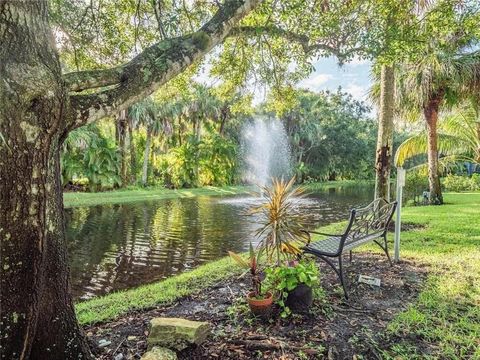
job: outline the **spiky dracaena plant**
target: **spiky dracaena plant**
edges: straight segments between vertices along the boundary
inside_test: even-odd
[[[261,238],[260,242],[258,246],[263,248],[268,262],[274,262],[278,265],[282,264],[282,260],[289,260],[292,255],[299,252],[299,247],[308,242],[308,235],[305,231],[305,218],[296,205],[294,200],[304,196],[304,188],[300,187],[294,187],[295,178],[288,180],[273,178],[270,186],[261,187],[262,195],[265,201],[260,205],[255,207],[251,210],[251,214],[258,214],[260,217],[259,223],[260,227],[256,233],[257,237]]]

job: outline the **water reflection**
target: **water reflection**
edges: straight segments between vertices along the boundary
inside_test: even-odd
[[[78,298],[86,298],[155,281],[192,268],[205,262],[225,256],[227,250],[240,251],[246,250],[249,242],[255,240],[252,235],[256,226],[244,212],[258,200],[239,196],[226,198],[210,197],[165,200],[127,204],[75,208],[66,210],[67,228],[67,235],[72,273],[72,284],[74,296]],[[356,188],[334,189],[324,192],[312,193],[298,204],[308,214],[309,224],[313,227],[346,218],[347,212],[350,208],[368,202],[372,195],[372,189],[368,187]]]

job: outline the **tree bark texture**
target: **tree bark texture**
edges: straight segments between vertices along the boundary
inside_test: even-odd
[[[0,324],[1,328],[0,347],[0,358],[5,360],[28,359],[62,360],[91,358],[86,340],[76,320],[70,289],[69,273],[66,249],[59,158],[61,144],[70,130],[125,109],[183,71],[190,64],[204,55],[223,40],[235,25],[262,0],[226,0],[213,17],[196,32],[182,37],[165,40],[153,45],[124,66],[103,70],[96,70],[62,75],[58,55],[48,17],[48,0],[0,0],[0,273]],[[103,92],[71,93],[107,85],[117,85]]]
[[[0,194],[1,198],[0,219],[1,261],[1,359],[71,359],[88,358],[90,354],[84,337],[76,321],[70,293],[63,220],[63,202],[60,182],[59,149],[66,134],[65,108],[68,104],[68,93],[61,76],[60,66],[48,20],[47,4],[45,0],[4,2],[0,3],[0,129],[5,141],[0,147]]]
[[[380,107],[379,111],[378,132],[375,165],[376,174],[375,189],[375,198],[383,198],[390,201],[390,178],[392,158],[393,133],[394,127],[393,123],[394,113],[394,108],[395,76],[393,66],[382,65],[381,71]]]
[[[443,95],[433,96],[424,109],[424,113],[427,129],[427,145],[428,167],[428,174],[430,198],[429,197],[430,204],[443,204],[443,197],[441,189],[439,171],[438,137],[437,129],[438,115],[440,103]]]

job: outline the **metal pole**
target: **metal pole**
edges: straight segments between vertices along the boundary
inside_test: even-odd
[[[395,226],[394,249],[394,261],[398,263],[400,256],[400,244],[401,222],[402,200],[403,188],[405,184],[405,169],[398,167],[397,170],[397,176],[396,199],[397,203],[396,216]]]

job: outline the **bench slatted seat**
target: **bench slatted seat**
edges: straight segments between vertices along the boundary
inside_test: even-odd
[[[345,230],[342,234],[329,234],[313,231],[306,231],[309,238],[308,244],[302,249],[304,253],[313,255],[323,260],[335,271],[338,276],[344,291],[345,296],[348,300],[348,296],[343,273],[342,255],[346,252],[350,252],[350,261],[352,258],[352,249],[370,242],[374,242],[380,246],[386,254],[389,262],[392,264],[388,251],[387,240],[386,236],[389,224],[396,209],[397,203],[393,202],[390,203],[383,199],[377,199],[365,207],[351,210],[348,224]],[[310,242],[311,234],[317,234],[327,236],[327,239]],[[332,260],[336,258],[338,261],[338,269]],[[384,239],[380,243],[378,239]]]

